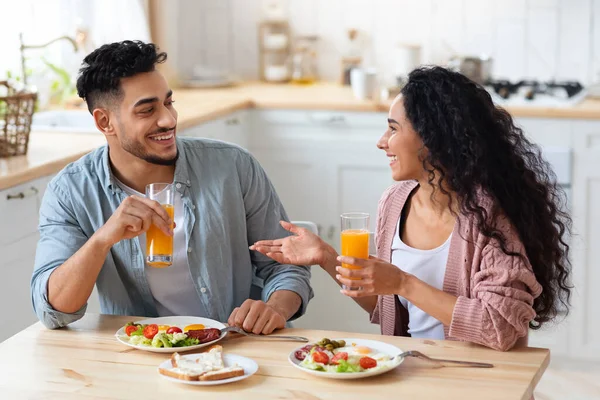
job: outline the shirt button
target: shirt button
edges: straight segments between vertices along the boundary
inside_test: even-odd
[[[193,252],[192,251],[191,247],[188,247],[187,252],[189,253]]]
[[[206,292],[206,288],[204,287],[203,287],[200,289],[201,293],[205,293]]]
[[[177,189],[181,188],[181,184],[179,183],[177,183],[176,186]]]
[[[191,206],[192,210],[195,210],[196,206],[195,208],[195,205],[193,205]]]
[[[187,184],[189,185],[191,183],[190,180],[187,180]]]

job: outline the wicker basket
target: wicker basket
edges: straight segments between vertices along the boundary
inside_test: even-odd
[[[7,81],[0,81],[0,158],[22,155],[27,153],[30,132],[35,103],[37,99],[37,94],[24,91],[20,91]]]

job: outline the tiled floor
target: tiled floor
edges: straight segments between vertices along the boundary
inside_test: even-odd
[[[562,359],[553,359],[550,365],[544,374],[534,393],[536,400],[600,400],[600,363],[574,362]]]

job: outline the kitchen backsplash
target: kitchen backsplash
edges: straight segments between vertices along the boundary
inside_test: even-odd
[[[378,69],[380,76],[388,82],[393,79],[395,70],[395,49],[398,43],[418,44],[422,46],[422,62],[427,63],[443,63],[454,54],[477,54],[486,53],[493,57],[493,77],[513,80],[525,78],[578,80],[584,83],[600,80],[600,0],[287,0],[289,20],[294,34],[313,34],[319,36],[318,63],[321,79],[338,80],[340,71],[340,59],[345,46],[347,29],[356,28],[367,34],[368,46],[364,54],[365,63]],[[178,71],[184,76],[191,74],[194,65],[203,64],[222,71],[227,70],[239,76],[252,79],[258,77],[258,61],[257,24],[262,18],[262,0],[180,0],[172,5],[179,8],[172,14],[177,16],[178,41],[167,49],[176,62]]]

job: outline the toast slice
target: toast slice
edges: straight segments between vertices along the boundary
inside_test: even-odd
[[[200,376],[199,379],[201,381],[210,381],[227,379],[239,376],[243,376],[245,372],[243,368],[238,366],[231,367],[226,367],[221,370],[208,372]]]
[[[159,373],[174,378],[189,381],[204,381],[221,380],[244,375],[244,369],[236,365],[229,367],[225,367],[222,356],[222,345],[215,345],[208,348],[205,352],[197,354],[198,357],[194,360],[182,358],[180,354],[176,352],[172,354],[170,361],[173,368],[169,369],[159,368]]]
[[[224,368],[222,357],[222,351],[223,349],[221,345],[214,345],[207,348],[203,352],[198,354],[198,357],[195,362],[197,364],[211,361],[218,368]],[[193,362],[185,359],[182,359],[180,353],[174,352],[171,357],[171,365],[175,368],[183,367],[187,366],[190,367]]]
[[[194,375],[186,373],[183,373],[176,369],[169,369],[159,368],[159,373],[166,376],[181,380],[188,381],[198,381],[200,376],[201,375]]]

